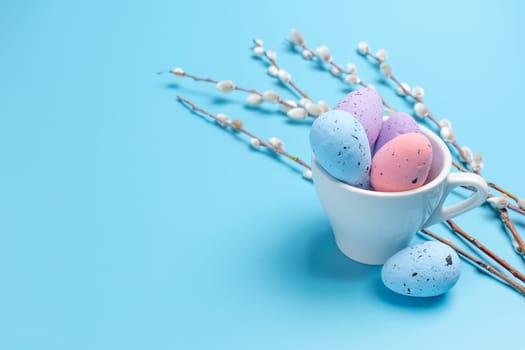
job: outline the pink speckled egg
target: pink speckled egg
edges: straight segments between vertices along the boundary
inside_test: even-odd
[[[371,175],[371,185],[376,191],[387,192],[397,192],[411,190],[421,186],[425,183],[432,163],[432,146],[427,137],[420,133],[407,133],[398,136],[386,143],[374,156],[372,160]]]

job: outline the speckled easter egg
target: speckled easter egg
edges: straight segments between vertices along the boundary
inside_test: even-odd
[[[460,259],[454,250],[445,244],[435,241],[431,241],[419,244],[405,248],[389,258],[382,268],[382,281],[386,287],[397,293],[409,296],[418,297],[427,297],[436,296],[445,293],[456,284],[460,276],[461,270]]]
[[[387,192],[397,192],[410,190],[422,186],[425,182],[429,173],[432,161],[432,146],[427,137],[420,133],[406,133],[398,136],[386,143],[374,156],[372,160],[371,177],[371,185],[376,191]]]
[[[363,126],[368,138],[370,149],[373,150],[374,145],[381,129],[383,113],[382,108],[382,100],[379,94],[375,90],[368,88],[361,88],[348,94],[341,100],[337,104],[333,109],[346,111],[354,116]]]
[[[332,110],[322,114],[316,119],[312,125],[310,133],[310,144],[317,161],[322,168],[335,178],[351,185],[364,186],[369,173],[371,162],[371,154],[366,134],[362,126],[358,120],[348,113],[340,110]]]
[[[385,121],[383,123],[380,130],[379,135],[375,143],[374,152],[376,152],[385,144],[389,141],[402,134],[416,132],[420,132],[419,126],[412,116],[404,112],[396,112],[389,116],[389,118]]]
[[[357,183],[352,186],[357,187],[366,190],[373,190],[370,180],[370,175],[368,174],[367,173],[366,177]]]

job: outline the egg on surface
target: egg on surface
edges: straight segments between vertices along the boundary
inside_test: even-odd
[[[382,104],[382,100],[380,96],[375,90],[368,88],[361,88],[348,94],[335,105],[334,110],[341,110],[349,113],[355,117],[362,125],[366,133],[369,143],[370,150],[373,150],[374,145],[381,129],[383,113]]]
[[[348,113],[340,110],[332,110],[324,113],[316,119],[312,125],[310,132],[310,144],[317,161],[322,168],[335,178],[351,185],[366,186],[368,181],[369,172],[371,164],[371,152],[366,134],[361,124],[358,120]]]
[[[376,191],[387,192],[397,192],[410,190],[422,186],[425,182],[429,173],[432,161],[432,146],[427,137],[420,133],[406,133],[398,136],[386,143],[373,157],[371,171],[371,185]]]
[[[388,259],[382,268],[381,277],[385,286],[394,292],[408,296],[417,297],[428,297],[440,295],[446,292],[455,285],[460,276],[461,270],[460,259],[454,250],[445,244],[435,241],[431,241],[413,245],[400,251]]]
[[[377,139],[375,144],[374,151],[375,153],[384,145],[389,141],[402,134],[409,133],[420,132],[419,126],[412,116],[404,112],[396,112],[389,116],[387,120],[383,122]]]

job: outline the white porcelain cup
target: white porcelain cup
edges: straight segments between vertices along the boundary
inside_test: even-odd
[[[451,173],[451,154],[444,142],[435,134],[422,126],[421,131],[431,142],[433,149],[433,161],[426,184],[416,189],[402,192],[378,192],[360,189],[344,183],[332,177],[319,165],[313,155],[312,164],[313,180],[318,196],[332,227],[338,247],[347,257],[362,263],[376,265],[382,264],[391,256],[408,245],[415,234],[420,229],[448,219],[481,205],[487,199],[488,189],[486,181],[481,177],[472,173]],[[450,206],[444,206],[445,199],[451,191],[458,186],[468,186],[475,190],[470,197]]]

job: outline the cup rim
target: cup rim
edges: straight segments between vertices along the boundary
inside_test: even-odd
[[[438,145],[443,155],[443,167],[437,176],[429,182],[418,188],[406,191],[396,192],[385,192],[363,189],[350,185],[335,178],[323,169],[317,161],[314,154],[312,152],[312,162],[317,169],[321,172],[324,177],[335,185],[340,187],[348,191],[379,197],[400,197],[412,195],[427,191],[435,187],[444,181],[450,172],[452,160],[451,153],[447,146],[441,138],[429,129],[421,125],[418,126],[424,135],[432,140],[433,145]]]

